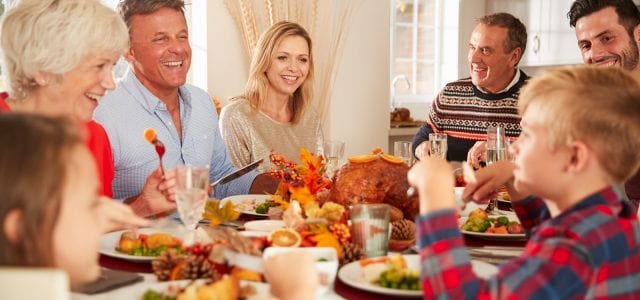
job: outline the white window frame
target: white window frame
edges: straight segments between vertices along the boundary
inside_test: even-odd
[[[390,57],[390,105],[397,107],[406,105],[424,107],[430,105],[433,99],[439,92],[440,72],[440,64],[438,63],[440,55],[440,35],[438,31],[441,17],[440,15],[441,11],[440,6],[442,0],[435,0],[434,25],[424,25],[418,24],[418,4],[425,0],[404,0],[413,3],[413,15],[412,22],[396,22],[396,4],[397,0],[390,0]],[[393,80],[395,76],[393,72],[396,62],[409,62],[412,66],[412,74],[407,74],[411,87],[411,94],[407,95],[395,95],[394,91]],[[411,27],[413,35],[411,49],[412,47],[412,58],[396,58],[395,47],[395,30],[396,26]],[[418,94],[416,81],[418,73],[418,65],[424,63],[433,65],[433,90],[431,94]],[[426,29],[432,29],[434,33],[433,44],[433,49],[434,57],[431,59],[418,57],[418,31],[423,28]]]

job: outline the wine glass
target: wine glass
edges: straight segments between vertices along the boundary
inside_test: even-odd
[[[202,216],[205,204],[208,197],[209,171],[209,167],[196,167],[188,165],[176,166],[176,203],[179,215],[185,227],[190,231],[190,235],[185,240],[185,244],[189,244],[188,239],[193,239],[196,227]]]
[[[326,160],[326,172],[330,179],[337,170],[339,166],[340,160],[343,156],[345,147],[345,142],[341,141],[334,140],[332,141],[325,141],[323,144],[323,154]]]
[[[504,128],[502,127],[489,126],[487,129],[486,158],[486,162],[487,166],[501,160],[508,160],[508,146],[505,134]],[[503,214],[497,211],[497,204],[497,198],[494,197],[490,202],[487,208],[487,210],[490,215],[501,215]]]
[[[405,141],[398,141],[394,142],[394,156],[401,158],[410,168],[413,164],[413,156],[412,151],[411,142]]]

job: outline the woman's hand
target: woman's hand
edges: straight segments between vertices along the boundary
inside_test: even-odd
[[[479,169],[480,167],[480,161],[486,161],[486,141],[477,141],[470,149],[468,152],[467,157],[467,162],[471,164],[475,169]]]
[[[444,159],[440,157],[428,157],[414,165],[410,170],[408,174],[408,182],[417,189],[419,194],[420,208],[420,213],[422,214],[441,209],[454,208],[455,204],[453,192],[454,182],[453,170],[450,164]]]

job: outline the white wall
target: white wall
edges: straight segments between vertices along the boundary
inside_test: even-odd
[[[367,0],[352,14],[352,21],[349,34],[345,44],[342,59],[338,65],[339,71],[335,84],[334,96],[331,103],[329,121],[329,129],[326,134],[333,138],[343,140],[347,142],[346,155],[369,153],[374,147],[380,147],[387,152],[389,121],[388,99],[390,82],[389,75],[389,53],[390,35],[389,30],[390,8],[387,1],[373,0]]]
[[[370,152],[376,146],[386,148],[389,128],[388,100],[389,90],[389,24],[390,8],[387,1],[373,0],[367,0],[352,13],[349,33],[345,44],[341,61],[336,66],[338,73],[335,83],[325,135],[325,139],[337,139],[346,141],[346,156]],[[206,53],[207,63],[207,86],[203,87],[212,95],[223,100],[241,93],[247,76],[249,62],[245,58],[244,48],[237,29],[222,0],[210,0],[208,1],[193,1],[194,23],[198,22],[195,18],[200,10],[206,10],[207,34]],[[195,55],[191,68],[198,69],[200,63]],[[193,82],[198,85],[200,75],[194,71]]]

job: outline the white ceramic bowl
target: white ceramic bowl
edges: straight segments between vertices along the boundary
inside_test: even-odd
[[[288,253],[288,254],[306,252],[311,254],[316,259],[315,268],[321,278],[321,283],[316,295],[318,296],[323,295],[332,289],[337,273],[339,264],[337,254],[335,248],[325,247],[267,247],[263,253],[263,258],[267,258],[277,254]]]

